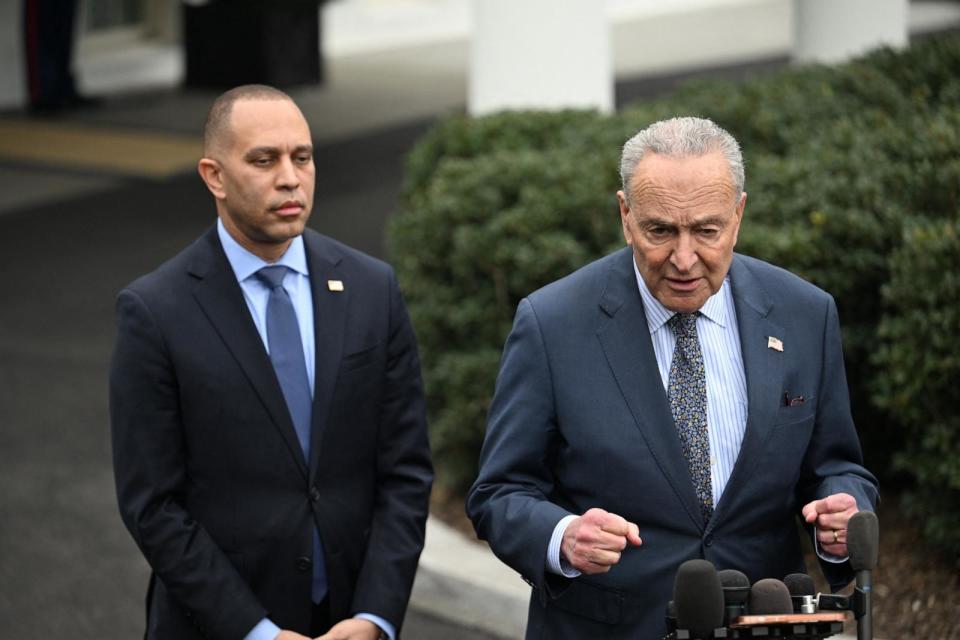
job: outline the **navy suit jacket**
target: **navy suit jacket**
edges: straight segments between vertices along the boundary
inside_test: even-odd
[[[493,551],[533,586],[526,638],[575,639],[660,638],[666,633],[665,612],[678,566],[685,560],[704,557],[721,569],[740,569],[753,581],[804,570],[797,524],[798,513],[805,502],[839,492],[853,494],[861,509],[873,510],[877,497],[876,479],[862,467],[860,445],[850,414],[836,307],[830,295],[784,270],[735,254],[730,275],[746,374],[749,407],[746,431],[737,462],[709,524],[704,525],[655,359],[629,248],[625,248],[533,293],[521,302],[504,351],[480,462],[480,473],[468,497],[468,511],[481,538],[488,540]],[[643,546],[628,549],[608,574],[566,579],[546,571],[547,546],[556,523],[567,514],[579,515],[596,506],[638,523]],[[850,582],[851,571],[846,563],[823,567],[834,587]],[[804,404],[784,407],[784,393],[805,398]],[[770,336],[782,340],[783,352],[767,347]]]
[[[306,633],[311,621],[311,530],[318,526],[324,545],[332,620],[363,611],[381,616],[400,629],[422,546],[432,473],[425,424],[422,386],[415,338],[391,267],[308,229],[304,237],[315,315],[316,363],[311,459],[305,461],[274,370],[214,228],[169,262],[123,289],[117,300],[117,334],[110,375],[110,403],[115,472],[121,516],[153,570],[147,597],[147,638],[180,640],[204,637],[239,640],[265,615],[282,627]],[[326,281],[341,280],[344,291],[331,291]]]

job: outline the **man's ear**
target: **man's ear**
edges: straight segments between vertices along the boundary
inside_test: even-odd
[[[204,157],[198,163],[198,172],[209,190],[217,199],[223,199],[226,195],[223,179],[222,167],[216,160]]]
[[[733,233],[733,242],[735,247],[738,237],[739,229],[742,222],[745,209],[745,205],[747,197],[747,193],[743,192],[738,202],[735,212],[735,222],[734,220],[735,227]]]
[[[621,217],[622,231],[627,245],[633,245],[633,240],[631,231],[629,227],[630,210],[625,193],[620,189],[616,194],[618,201],[619,209]]]

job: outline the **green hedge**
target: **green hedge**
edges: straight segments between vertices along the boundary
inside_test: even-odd
[[[615,200],[620,147],[630,135],[653,121],[676,115],[710,116],[742,142],[747,166],[748,206],[737,249],[791,269],[835,294],[840,309],[853,405],[870,464],[886,479],[894,478],[890,453],[905,443],[904,417],[874,398],[876,390],[891,373],[891,362],[874,359],[881,317],[902,313],[883,301],[880,291],[891,278],[891,254],[904,244],[904,228],[915,220],[955,221],[960,208],[960,67],[960,35],[932,38],[903,52],[883,51],[839,67],[812,66],[790,69],[740,84],[716,81],[692,83],[669,97],[639,104],[610,117],[589,112],[509,113],[482,118],[452,117],[427,134],[409,157],[400,214],[392,219],[388,241],[421,343],[439,482],[461,491],[472,481],[501,348],[520,297],[623,244]],[[918,474],[903,463],[897,467],[914,479]],[[957,269],[956,263],[943,265],[944,272]]]
[[[960,380],[960,351],[956,345],[960,327],[960,219],[949,221],[920,221],[905,229],[903,243],[891,258],[891,279],[882,291],[887,310],[879,325],[879,347],[874,359],[885,375],[880,376],[875,398],[878,405],[889,410],[902,428],[903,448],[894,458],[895,465],[916,478],[916,488],[903,500],[908,510],[918,516],[929,539],[948,549],[954,557],[960,558],[960,415],[956,405]]]

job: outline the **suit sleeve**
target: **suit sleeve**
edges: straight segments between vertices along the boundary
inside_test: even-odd
[[[203,634],[218,638],[243,638],[267,613],[226,556],[199,523],[191,517],[183,502],[188,477],[177,378],[160,330],[144,301],[134,292],[125,289],[117,298],[117,334],[110,372],[110,407],[114,468],[121,517],[156,575],[173,597],[181,603],[187,616]]]
[[[860,510],[874,511],[878,500],[878,484],[876,478],[863,465],[860,443],[850,410],[849,394],[846,380],[838,315],[834,300],[830,298],[826,307],[824,326],[821,385],[818,391],[819,399],[814,433],[802,464],[798,501],[800,505],[837,493],[848,493],[854,497]],[[820,562],[825,576],[834,589],[844,587],[853,578],[848,563],[837,564]]]
[[[433,473],[426,427],[424,395],[415,336],[398,286],[391,269],[389,293],[389,332],[377,448],[377,491],[369,541],[357,584],[352,609],[354,613],[372,613],[385,619],[400,629],[423,546]]]
[[[467,497],[467,511],[480,537],[487,540],[496,555],[544,593],[563,588],[566,579],[545,572],[547,551],[552,532],[559,521],[570,513],[548,500],[555,486],[550,460],[558,439],[550,367],[536,314],[529,300],[523,299],[519,305],[514,324],[505,346],[480,458],[479,475]]]

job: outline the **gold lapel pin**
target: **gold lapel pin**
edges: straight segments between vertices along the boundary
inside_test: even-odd
[[[344,292],[344,283],[340,280],[328,280],[327,282],[328,290],[332,292]]]
[[[779,352],[784,352],[783,344],[781,340],[775,337],[769,336],[767,347]]]

